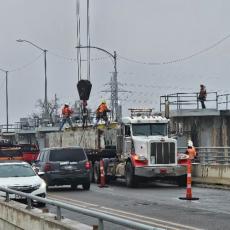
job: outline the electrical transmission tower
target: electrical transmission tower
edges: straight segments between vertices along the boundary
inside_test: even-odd
[[[102,92],[110,93],[111,106],[112,118],[112,119],[116,121],[120,121],[122,113],[121,110],[121,106],[119,109],[119,103],[118,93],[121,92],[129,92],[123,89],[119,89],[118,85],[122,86],[122,84],[117,81],[117,72],[113,72],[112,75],[110,82],[105,84],[109,86],[109,89],[103,90]]]

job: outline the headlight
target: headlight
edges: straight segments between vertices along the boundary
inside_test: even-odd
[[[41,184],[41,188],[46,188],[46,182],[43,180]]]
[[[188,159],[190,157],[186,154],[180,153],[182,154],[178,154],[177,159],[179,160]]]
[[[33,188],[37,190],[37,189],[42,188],[40,189],[45,188],[46,188],[46,184],[45,181],[42,181],[41,183],[34,186]]]
[[[134,160],[142,161],[146,161],[147,160],[145,156],[141,155],[137,155],[137,153],[134,157]]]
[[[33,186],[33,190],[34,189],[36,190],[40,188],[41,184],[36,184],[38,185]]]

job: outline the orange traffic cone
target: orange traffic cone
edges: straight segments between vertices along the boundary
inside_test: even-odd
[[[191,161],[189,158],[187,161],[187,184],[186,193],[186,197],[181,197],[178,199],[187,200],[199,200],[199,198],[192,197],[192,181],[191,176],[192,172]]]
[[[104,161],[102,160],[100,160],[100,184],[99,186],[100,188],[105,187],[109,187],[105,185],[105,176],[104,165]]]

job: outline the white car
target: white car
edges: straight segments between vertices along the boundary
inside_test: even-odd
[[[31,166],[31,165],[25,162],[21,161],[16,161],[10,160],[8,161],[0,161],[0,187],[10,188],[11,189],[37,196],[45,198],[47,194],[46,189],[46,185],[45,181],[38,176]],[[14,194],[10,194],[10,198],[13,199],[26,199]],[[6,192],[0,191],[0,196],[6,196]],[[40,206],[45,206],[45,203],[36,202]]]

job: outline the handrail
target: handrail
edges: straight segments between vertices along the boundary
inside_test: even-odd
[[[197,159],[195,160],[204,165],[224,165],[222,164],[229,165],[230,163],[230,147],[219,147],[213,146],[215,147],[195,147],[195,148],[197,152]],[[185,153],[187,147],[178,147],[178,153]]]
[[[32,200],[34,200],[51,205],[56,206],[57,210],[57,214],[56,219],[57,220],[61,221],[62,217],[61,212],[61,208],[71,211],[80,213],[98,219],[98,224],[99,230],[103,230],[104,226],[103,221],[107,221],[116,224],[124,226],[129,228],[141,230],[164,230],[161,228],[156,228],[149,225],[144,224],[133,221],[127,220],[123,218],[114,216],[100,212],[91,210],[85,208],[79,207],[69,204],[64,203],[59,201],[52,200],[47,198],[43,198],[25,193],[7,188],[1,187],[0,185],[0,190],[6,192],[6,202],[10,202],[9,194],[14,194],[27,198],[27,205],[29,206],[25,207],[29,210],[32,209]]]
[[[198,98],[199,92],[184,93],[182,92],[183,93],[178,93],[163,95],[165,96],[160,96],[160,111],[164,111],[166,105],[170,105],[170,109],[182,110],[180,109],[192,109],[197,108],[198,110],[200,106],[200,102]],[[217,109],[226,109],[226,111],[229,107],[230,101],[230,94],[219,94],[216,92],[208,92],[205,104],[207,105],[207,108],[219,110]]]

